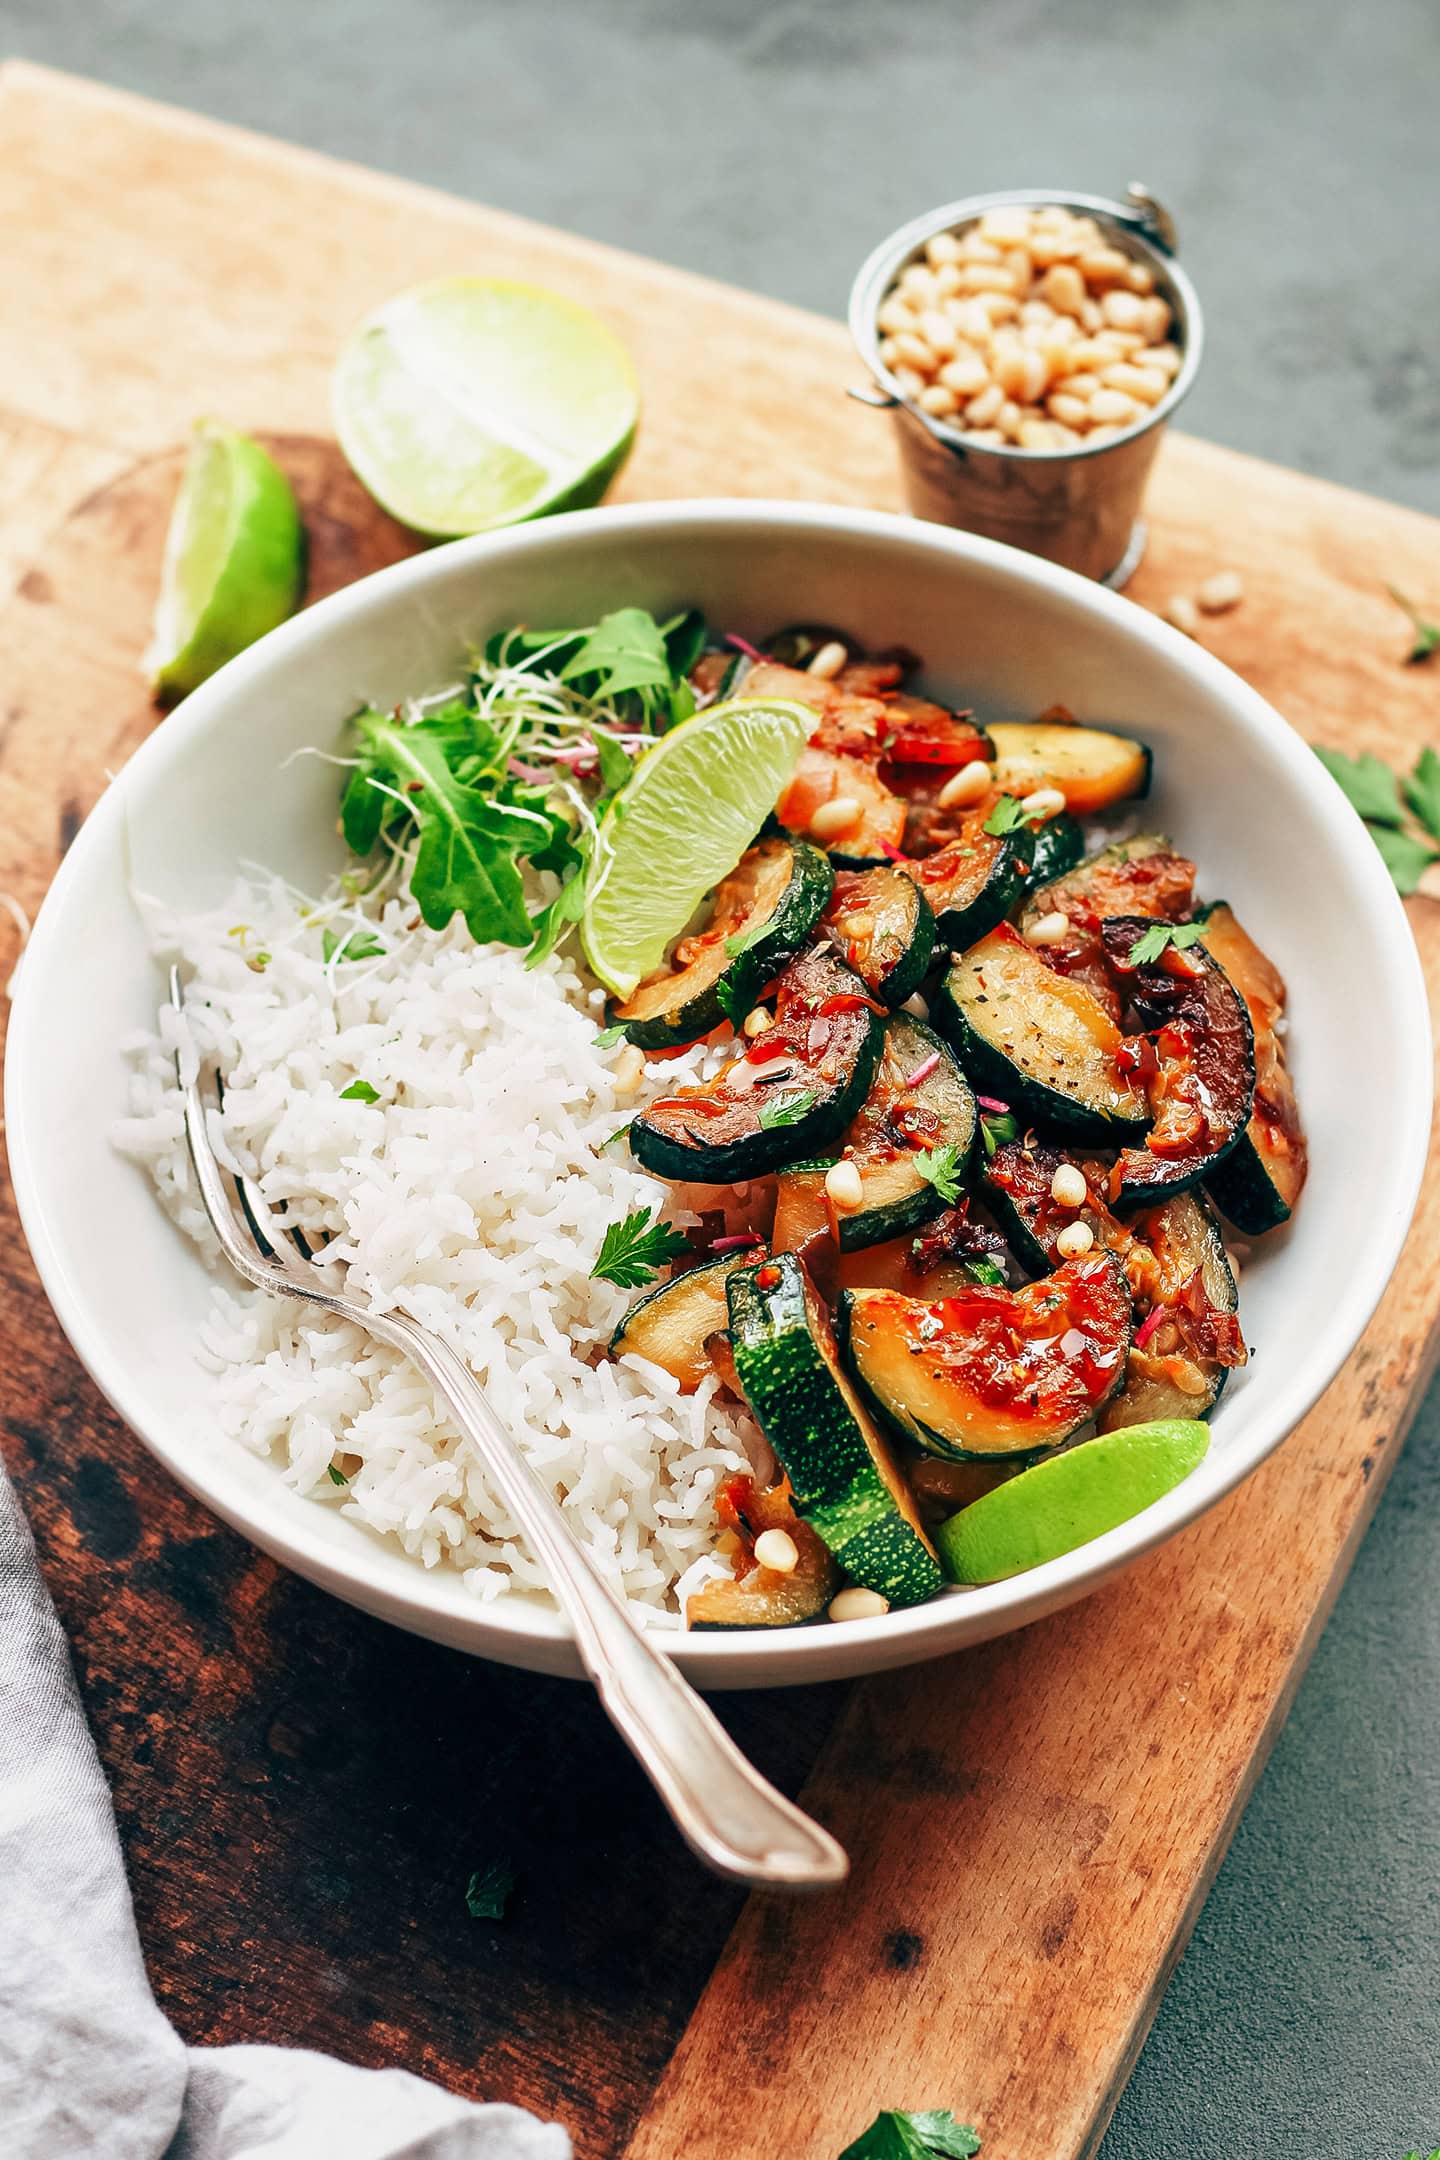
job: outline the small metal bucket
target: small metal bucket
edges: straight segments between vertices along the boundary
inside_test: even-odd
[[[854,281],[848,320],[855,345],[874,378],[875,388],[850,392],[857,400],[894,411],[908,503],[915,515],[1010,543],[1118,588],[1126,582],[1144,553],[1145,529],[1138,510],[1164,424],[1195,381],[1203,345],[1202,317],[1195,290],[1172,256],[1177,242],[1172,219],[1138,182],[1122,202],[1044,190],[1005,192],[965,198],[905,224],[873,251]],[[894,280],[935,235],[966,226],[996,207],[1053,205],[1091,215],[1118,249],[1149,266],[1174,318],[1171,336],[1181,351],[1181,365],[1170,388],[1145,421],[1117,439],[1093,447],[1045,451],[971,443],[949,422],[931,417],[909,402],[880,358],[877,313]]]

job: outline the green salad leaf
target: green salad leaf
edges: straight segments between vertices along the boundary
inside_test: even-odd
[[[958,2123],[949,2110],[908,2111],[888,2110],[879,2114],[869,2128],[840,2154],[837,2160],[971,2160],[981,2150],[981,2140],[972,2127]]]
[[[357,1100],[372,1104],[380,1100],[379,1092],[363,1079],[356,1079],[340,1092],[339,1100]]]
[[[322,953],[326,963],[338,958],[341,962],[351,963],[384,956],[387,950],[384,944],[373,932],[358,928],[338,936],[330,928],[322,931]]]

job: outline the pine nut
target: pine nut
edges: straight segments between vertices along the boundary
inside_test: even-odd
[[[1201,584],[1195,597],[1201,610],[1208,614],[1222,613],[1237,606],[1244,597],[1243,583],[1235,571],[1222,571],[1214,574]]]
[[[896,364],[891,371],[895,383],[905,396],[916,397],[926,386],[926,377],[905,364]]]
[[[760,1006],[753,1009],[746,1017],[743,1024],[743,1033],[746,1038],[752,1040],[767,1032],[772,1024],[772,1016],[766,1008]]]
[[[1069,934],[1070,927],[1068,919],[1064,913],[1058,910],[1052,910],[1032,922],[1024,931],[1025,941],[1036,948],[1049,948],[1064,942]]]
[[[1004,447],[1006,440],[1000,429],[991,427],[975,428],[967,426],[963,431],[969,444],[990,447]]]
[[[616,1092],[622,1094],[632,1093],[640,1084],[644,1076],[644,1055],[638,1047],[627,1044],[618,1054],[611,1069],[612,1082]]]
[[[918,307],[930,306],[938,297],[933,271],[923,265],[911,263],[901,274],[898,283],[900,293]]]
[[[960,400],[952,389],[936,383],[928,386],[920,393],[916,401],[921,410],[936,418],[947,418],[959,410]]]
[[[986,262],[969,262],[960,269],[962,290],[978,295],[985,293],[1001,294],[1014,298],[1015,282],[1011,272],[1000,261],[993,264]]]
[[[938,308],[924,312],[919,321],[919,334],[935,354],[943,358],[953,357],[958,341],[958,334],[955,326],[947,314]]]
[[[1051,1196],[1057,1205],[1073,1210],[1084,1205],[1088,1198],[1087,1182],[1082,1172],[1073,1164],[1063,1163],[1056,1168],[1051,1181]]]
[[[1042,295],[1058,312],[1070,316],[1078,315],[1086,298],[1085,283],[1079,268],[1074,264],[1058,262],[1044,274],[1040,289]]]
[[[832,639],[821,646],[808,663],[807,673],[822,680],[833,680],[847,664],[848,652],[843,643]]]
[[[992,208],[982,215],[978,230],[988,241],[1005,248],[1023,247],[1030,239],[1032,227],[1032,213],[1027,206],[1017,205]]]
[[[928,344],[917,332],[908,331],[896,334],[892,342],[899,361],[924,373],[933,373],[938,363],[937,357]]]
[[[1054,427],[1048,420],[1036,418],[1022,418],[1017,431],[1017,441],[1021,448],[1037,451],[1052,451],[1060,447]]]
[[[863,1185],[859,1169],[852,1160],[843,1159],[830,1167],[825,1176],[825,1190],[832,1205],[841,1213],[855,1213],[863,1204]]]
[[[1183,633],[1192,637],[1198,634],[1200,623],[1199,613],[1193,600],[1181,593],[1170,597],[1164,604],[1162,611],[1165,619]]]
[[[1013,442],[1017,440],[1022,417],[1020,404],[1009,398],[1002,406],[995,420],[995,426],[1006,438]]]
[[[838,1623],[876,1618],[889,1612],[889,1600],[879,1593],[867,1588],[852,1586],[843,1590],[832,1599],[827,1609],[827,1618]]]
[[[1166,395],[1170,386],[1169,378],[1160,371],[1147,369],[1123,362],[1117,362],[1103,371],[1101,381],[1107,387],[1120,391],[1146,405],[1153,405]]]
[[[892,293],[883,303],[877,314],[877,328],[889,335],[915,330],[917,321],[916,314],[898,293]]]
[[[965,407],[965,418],[968,425],[977,428],[989,428],[996,420],[1005,402],[1004,390],[993,382],[990,387],[971,400]]]
[[[1143,296],[1153,293],[1155,284],[1154,272],[1148,265],[1131,260],[1127,266],[1126,283],[1131,291]]]
[[[992,767],[985,760],[975,759],[960,767],[941,788],[937,800],[938,807],[946,809],[958,806],[971,806],[981,800],[990,788],[993,776]]]
[[[1167,1375],[1180,1392],[1192,1398],[1198,1398],[1210,1394],[1210,1382],[1194,1363],[1182,1357],[1175,1357],[1166,1364]]]
[[[1134,400],[1117,391],[1101,388],[1089,399],[1089,415],[1094,422],[1125,427],[1140,416]]]
[[[794,1539],[782,1529],[772,1528],[761,1533],[754,1545],[754,1557],[761,1567],[780,1574],[791,1574],[798,1565],[799,1551]]]
[[[1077,267],[1090,287],[1102,289],[1128,283],[1129,258],[1117,249],[1103,246],[1088,251],[1080,257]]]
[[[1066,797],[1060,789],[1052,786],[1040,788],[1021,798],[1021,808],[1029,818],[1048,820],[1066,809]]]
[[[953,233],[939,233],[927,243],[926,252],[930,265],[937,270],[943,265],[952,265],[961,258],[961,244]]]
[[[1062,392],[1053,394],[1047,401],[1047,409],[1054,419],[1073,429],[1083,430],[1089,422],[1089,408],[1083,399],[1071,393]]]
[[[1073,1222],[1060,1232],[1056,1240],[1056,1252],[1064,1259],[1077,1258],[1090,1251],[1095,1243],[1094,1232],[1088,1224],[1081,1222]]]
[[[810,831],[815,838],[823,841],[837,838],[854,827],[860,819],[862,806],[855,797],[839,796],[819,805],[810,818]]]
[[[1137,331],[1146,319],[1146,302],[1136,295],[1126,290],[1106,293],[1099,303],[1102,318],[1107,325],[1118,330]]]
[[[940,368],[938,382],[962,400],[976,396],[989,386],[990,374],[985,362],[971,350],[958,356]]]

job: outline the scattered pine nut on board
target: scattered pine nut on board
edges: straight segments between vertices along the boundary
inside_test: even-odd
[[[296,2040],[372,2064],[400,2062],[461,2091],[521,2102],[573,2125],[584,2160],[831,2160],[883,2108],[949,2106],[1007,2160],[1091,2156],[1435,1363],[1440,1312],[1440,1181],[1431,1178],[1390,1294],[1347,1370],[1289,1444],[1206,1520],[1064,1616],[959,1658],[857,1685],[728,1704],[746,1745],[843,1839],[855,1868],[843,1890],[801,1905],[738,1898],[675,1855],[672,1892],[654,1897],[657,1820],[582,1689],[479,1666],[361,1619],[285,1576],[191,1504],[125,1432],[69,1355],[9,1217],[0,1270],[8,1352],[0,1425],[71,1640],[127,1845],[143,1943],[160,1999],[191,2041]],[[768,494],[899,507],[889,426],[842,395],[856,370],[842,326],[497,213],[15,62],[0,70],[0,197],[11,325],[0,343],[0,574],[6,682],[0,709],[0,888],[32,913],[105,778],[157,724],[137,672],[186,428],[201,413],[262,435],[297,487],[312,536],[312,597],[414,548],[351,480],[329,434],[327,372],[345,331],[388,292],[464,267],[549,283],[598,309],[636,356],[645,415],[620,497]],[[1433,595],[1440,527],[1421,516],[1176,435],[1163,446],[1147,506],[1152,541],[1130,595],[1154,610],[1229,570],[1245,599],[1205,618],[1204,639],[1313,740],[1408,768],[1436,731],[1440,673],[1408,667],[1387,584]],[[499,1936],[465,1914],[465,1880],[500,1849],[516,1857],[516,1891]],[[1408,902],[1433,996],[1440,995],[1440,905]]]

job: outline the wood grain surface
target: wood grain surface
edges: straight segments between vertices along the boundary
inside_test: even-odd
[[[191,2040],[295,2040],[562,2116],[586,2160],[831,2159],[881,2106],[950,2105],[985,2131],[987,2160],[1065,2160],[1092,2152],[1434,1363],[1440,1288],[1440,1183],[1432,1176],[1385,1310],[1322,1405],[1277,1456],[1222,1507],[1085,1605],[975,1653],[859,1687],[723,1700],[724,1716],[762,1765],[838,1830],[857,1863],[846,1890],[811,1904],[739,1899],[689,1863],[584,1690],[466,1661],[341,1608],[255,1554],[171,1486],[101,1402],[58,1335],[3,1200],[0,1417],[113,1787],[156,1993]],[[856,373],[839,326],[503,216],[14,63],[0,74],[0,217],[10,289],[0,339],[0,889],[31,911],[105,780],[157,720],[136,674],[183,431],[207,411],[263,434],[298,485],[313,540],[312,596],[412,547],[359,491],[330,442],[324,385],[339,336],[366,307],[405,282],[461,267],[538,278],[597,306],[637,356],[646,415],[620,497],[763,494],[897,505],[887,423],[839,395]],[[1178,437],[1164,446],[1151,499],[1152,547],[1131,594],[1153,605],[1223,564],[1242,571],[1248,598],[1203,636],[1312,739],[1404,757],[1440,734],[1440,672],[1399,666],[1407,637],[1383,582],[1435,593],[1440,527],[1422,517]],[[465,1882],[497,1854],[513,1857],[518,1888],[502,1924],[468,1918]],[[1440,988],[1440,910],[1410,904],[1433,996]]]

